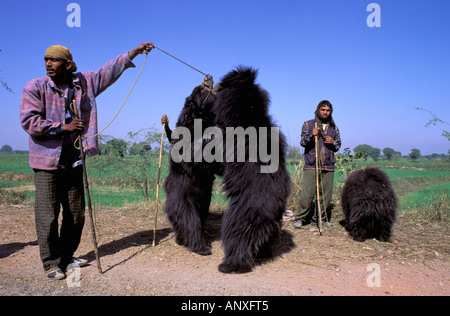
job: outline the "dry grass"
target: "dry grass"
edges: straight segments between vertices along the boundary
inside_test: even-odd
[[[304,162],[305,161],[301,160],[300,161],[295,167],[294,171],[291,176],[292,184],[292,189],[290,197],[288,201],[287,208],[292,210],[297,208],[299,202],[302,185],[303,170],[304,166]]]

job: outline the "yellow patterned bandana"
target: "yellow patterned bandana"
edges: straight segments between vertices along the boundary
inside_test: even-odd
[[[45,53],[45,56],[53,56],[62,59],[66,61],[70,61],[72,62],[72,66],[71,70],[72,72],[76,72],[77,71],[77,67],[73,59],[71,51],[67,48],[63,46],[59,45],[53,45],[48,48]]]

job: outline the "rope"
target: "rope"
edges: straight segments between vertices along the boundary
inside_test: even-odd
[[[108,128],[117,117],[118,116],[129,97],[135,86],[144,68],[148,58],[148,54],[146,51],[146,56],[143,64],[141,69],[132,86],[130,90],[122,104],[118,111],[111,121],[99,132],[94,135],[87,138],[88,139],[96,137]]]

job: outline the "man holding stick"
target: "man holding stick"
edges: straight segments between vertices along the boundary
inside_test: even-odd
[[[98,154],[97,113],[95,98],[116,81],[127,68],[134,67],[132,59],[138,55],[149,51],[155,46],[147,41],[129,52],[119,56],[96,71],[78,72],[70,50],[60,45],[51,46],[46,50],[44,58],[47,76],[31,80],[23,89],[20,106],[20,119],[22,127],[29,135],[29,164],[33,168],[36,191],[35,204],[35,222],[41,260],[47,276],[51,279],[65,279],[65,269],[71,264],[85,265],[88,260],[75,258],[73,256],[79,245],[85,218],[85,204],[83,186],[83,172],[79,146],[83,146],[84,152],[90,156]],[[85,134],[87,141],[82,144],[75,142],[80,132]],[[58,220],[61,204],[63,217],[59,233]]]
[[[312,225],[327,226],[331,225],[326,219],[326,210],[330,202],[333,190],[334,172],[334,166],[335,160],[334,153],[338,151],[341,145],[341,141],[339,131],[332,117],[333,108],[331,103],[326,100],[322,100],[317,106],[314,119],[304,122],[302,129],[301,140],[300,145],[305,148],[304,154],[305,164],[304,168],[302,189],[298,208],[294,215],[295,223],[292,225],[296,228],[301,228],[303,224],[308,223],[312,220]],[[319,208],[321,214],[316,213],[312,207],[314,200]],[[315,197],[321,202],[315,201]],[[319,218],[323,218],[320,224]]]

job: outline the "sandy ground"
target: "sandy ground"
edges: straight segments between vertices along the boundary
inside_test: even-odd
[[[48,280],[41,266],[34,225],[34,212],[31,206],[17,205],[0,205],[0,296],[26,295],[65,296],[119,295],[194,296],[318,296],[375,295],[379,296],[432,295],[446,296],[450,294],[449,270],[450,236],[448,228],[444,230],[401,222],[396,225],[392,242],[385,244],[372,239],[362,243],[353,241],[338,223],[340,219],[337,211],[331,228],[326,228],[321,236],[308,225],[299,230],[292,228],[290,220],[284,222],[282,235],[275,247],[275,258],[258,263],[250,274],[222,274],[216,269],[222,260],[223,252],[219,238],[221,211],[213,212],[208,220],[207,228],[212,240],[212,256],[199,256],[176,244],[169,225],[164,215],[159,212],[155,247],[152,247],[153,231],[153,209],[96,209],[96,227],[99,238],[99,249],[102,274],[99,273],[93,250],[88,219],[77,255],[89,259],[89,265],[73,272],[67,279],[59,281]]]

